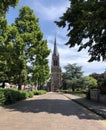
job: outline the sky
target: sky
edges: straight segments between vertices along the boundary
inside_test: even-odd
[[[65,11],[66,11],[70,4],[69,0],[20,0],[19,4],[14,8],[10,8],[7,14],[7,19],[9,24],[13,23],[16,17],[18,17],[19,11],[22,7],[23,6],[29,6],[32,10],[33,8],[34,13],[39,20],[39,24],[42,32],[43,32],[44,36],[44,39],[47,39],[48,43],[48,46],[51,51],[51,53],[48,58],[49,60],[49,64],[51,67],[51,60],[53,49],[55,37],[56,34],[57,46],[60,57],[60,65],[62,69],[63,72],[64,70],[64,66],[68,65],[66,64],[71,64],[75,63],[79,66],[82,66],[82,70],[84,73],[84,75],[88,75],[92,73],[103,73],[106,69],[106,62],[99,62],[95,61],[90,63],[88,62],[89,58],[89,56],[86,49],[80,52],[77,52],[77,47],[71,48],[70,48],[64,44],[68,41],[67,35],[66,37],[67,31],[67,27],[65,28],[59,28],[54,22],[54,21],[58,21],[59,19]]]

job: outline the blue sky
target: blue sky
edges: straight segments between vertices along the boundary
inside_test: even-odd
[[[99,73],[101,73],[105,71],[106,69],[106,62],[96,62],[96,61],[91,63],[87,62],[89,58],[88,53],[87,55],[87,50],[83,50],[82,52],[77,52],[77,47],[71,48],[63,44],[67,41],[66,33],[67,35],[67,28],[59,28],[54,22],[55,20],[59,20],[59,17],[65,12],[69,5],[69,0],[20,0],[19,4],[18,5],[14,10],[14,8],[10,8],[8,13],[7,16],[7,17],[9,24],[13,23],[15,18],[18,17],[19,11],[22,7],[23,6],[28,6],[32,9],[33,9],[35,14],[38,19],[39,17],[39,24],[42,31],[44,35],[44,39],[47,39],[49,48],[50,48],[52,52],[53,48],[53,47],[55,35],[56,33],[58,49],[60,56],[60,63],[63,71],[64,71],[63,67],[69,63],[71,64],[76,63],[78,64],[76,65],[82,66],[82,70],[84,73],[84,75],[88,75],[94,72]],[[49,58],[49,63],[51,66],[51,55],[47,58]]]

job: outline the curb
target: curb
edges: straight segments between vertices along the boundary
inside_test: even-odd
[[[106,115],[104,115],[100,113],[94,109],[93,108],[89,108],[88,106],[81,102],[77,101],[77,99],[72,99],[66,95],[63,94],[66,98],[70,99],[74,102],[75,102],[80,105],[89,110],[90,111],[91,111],[105,119],[106,119]]]

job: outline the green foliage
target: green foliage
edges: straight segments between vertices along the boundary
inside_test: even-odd
[[[0,91],[0,106],[4,105],[6,99],[5,98],[4,92],[1,88]]]
[[[96,79],[98,83],[98,87],[99,87],[103,86],[102,87],[106,86],[105,79],[106,81],[106,72],[100,74],[94,73],[90,74],[90,76]]]
[[[82,69],[82,67],[77,65],[76,63],[72,64],[69,64],[64,67],[64,68],[66,72],[65,71],[64,76],[66,79],[79,78],[81,77],[83,73],[81,69]]]
[[[38,20],[34,14],[33,10],[28,7],[22,7],[22,9],[20,9],[19,16],[15,19],[15,23],[14,23],[10,26],[9,26],[4,18],[0,18],[0,43],[0,73],[1,81],[6,80],[22,85],[27,83],[32,82],[35,84],[40,85],[44,84],[49,77],[50,76],[49,71],[48,58],[47,60],[48,55],[49,57],[50,51],[48,48],[47,41],[45,40],[43,40],[43,34],[40,29],[39,25]]]
[[[82,87],[82,85],[81,85],[83,81],[82,78],[83,73],[81,69],[83,68],[81,66],[77,66],[77,64],[68,64],[68,65],[64,67],[65,71],[63,74],[63,78],[62,76],[63,82],[63,89],[72,88],[74,92],[75,88]]]
[[[84,84],[87,91],[86,92],[86,98],[89,99],[91,98],[90,93],[91,88],[92,89],[96,89],[98,85],[97,82],[97,80],[95,78],[89,76],[85,77],[85,79]]]
[[[23,41],[23,48],[25,56],[25,58],[23,58],[27,61],[28,65],[30,62],[30,66],[27,66],[27,71],[29,75],[31,75],[33,76],[28,78],[33,82],[34,82],[39,85],[44,84],[47,79],[48,79],[49,75],[49,71],[48,62],[47,58],[50,53],[50,50],[48,49],[47,42],[46,40],[43,40],[43,34],[40,29],[38,22],[38,18],[36,18],[33,12],[29,7],[25,6],[20,11],[19,17],[17,19],[16,17],[15,24],[13,25],[17,26],[19,34]]]
[[[23,90],[9,89],[0,89],[0,106],[11,104],[24,99],[31,98],[35,95],[39,95],[46,94],[46,91],[44,90],[37,90],[29,91]]]
[[[22,97],[22,99],[32,98],[34,95],[33,91],[22,90],[18,91],[21,93]]]
[[[95,78],[88,76],[86,76],[84,81],[84,85],[89,88],[97,88],[98,84],[97,85],[97,80]]]
[[[18,91],[11,89],[0,89],[0,91],[3,95],[4,93],[4,99],[5,99],[4,104],[1,105],[14,103],[19,100],[19,97],[20,95]]]
[[[35,90],[33,91],[34,95],[39,95],[39,91],[37,90]]]
[[[46,94],[46,91],[44,90],[35,90],[33,91],[34,95],[39,95]]]
[[[22,99],[26,99],[29,98],[29,94],[28,91],[24,90],[20,90],[21,96]]]
[[[7,26],[6,38],[4,43],[3,44],[3,48],[1,48],[2,50],[1,57],[2,55],[2,64],[4,63],[4,68],[3,65],[1,66],[3,67],[2,70],[4,71],[5,77],[3,78],[10,80],[8,81],[20,83],[20,80],[18,79],[21,79],[21,76],[24,81],[26,79],[25,75],[26,77],[26,72],[24,75],[23,71],[24,73],[26,68],[25,54],[23,54],[24,50],[22,50],[23,47],[22,46],[23,42],[21,37],[20,39],[20,36],[16,27],[14,26]]]
[[[106,21],[106,2],[105,0],[101,1],[93,0],[68,0],[72,2],[70,2],[70,6],[63,15],[64,16],[60,17],[60,21],[56,22],[56,23],[59,27],[63,27],[68,26],[68,33],[67,35],[69,38],[68,42],[65,44],[70,46],[68,47],[73,47],[76,45],[80,46],[79,47],[78,51],[80,51],[83,49],[88,49],[88,54],[91,56],[89,60],[91,62],[95,60],[99,61],[101,60],[105,61],[106,59]]]
[[[48,93],[44,90],[39,90],[40,95]]]
[[[0,89],[0,94],[1,98],[0,103],[2,105],[6,105],[14,103],[20,100],[26,99],[27,98],[32,97],[30,93],[29,95],[29,92],[25,91],[20,91],[13,89]]]
[[[18,4],[19,0],[1,0],[0,3],[0,17],[3,16],[5,16],[7,11],[8,11],[9,7],[14,7]]]
[[[33,91],[29,91],[28,93],[28,95],[29,93],[28,98],[32,98],[34,95]]]
[[[23,93],[23,97],[24,99],[31,98],[34,96],[34,95],[32,91],[21,90],[22,95]]]

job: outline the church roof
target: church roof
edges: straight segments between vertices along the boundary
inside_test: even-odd
[[[55,36],[54,47],[53,54],[54,56],[58,56],[59,54],[57,48],[56,38]]]

